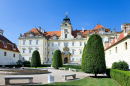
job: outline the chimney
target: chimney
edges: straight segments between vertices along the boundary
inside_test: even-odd
[[[84,32],[84,27],[82,27],[82,32]]]
[[[115,27],[113,30],[114,34],[115,32]]]
[[[41,28],[40,26],[38,30],[41,32]]]
[[[4,36],[3,35],[3,31],[4,32],[1,28],[0,31],[0,35]]]

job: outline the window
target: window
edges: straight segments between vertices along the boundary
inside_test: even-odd
[[[48,45],[49,47],[49,42]]]
[[[13,49],[17,49],[16,48],[15,44],[11,45],[13,46]]]
[[[24,60],[24,57],[21,58]]]
[[[30,39],[29,42],[30,46],[32,42]]]
[[[31,60],[31,57],[29,57],[29,60]]]
[[[117,38],[117,33],[116,35],[116,40]]]
[[[74,61],[74,58],[72,58],[72,61]]]
[[[29,53],[31,53],[31,49],[29,49]]]
[[[46,55],[46,51],[45,49],[45,53]]]
[[[4,52],[4,56],[6,56],[6,52]]]
[[[64,43],[64,46],[68,46],[68,43]]]
[[[80,46],[82,46],[82,42],[80,42]]]
[[[74,42],[72,42],[72,46],[74,46]]]
[[[38,40],[36,40],[36,44],[38,44]]]
[[[115,51],[117,54],[117,47],[115,47]]]
[[[49,52],[48,50],[48,54],[49,56]]]
[[[67,26],[67,24],[64,25]]]
[[[80,61],[82,61],[82,58],[80,58]]]
[[[48,60],[49,62],[49,57]]]
[[[109,52],[110,56],[111,54],[111,49]]]
[[[25,53],[25,49],[23,49],[23,53]]]
[[[60,43],[58,43],[58,46],[60,46]]]
[[[80,54],[82,54],[82,51],[80,51]]]
[[[53,42],[52,44],[52,48],[54,46]]]
[[[5,48],[7,48],[7,44],[4,40],[3,44]]]
[[[23,41],[23,45],[25,45],[25,41]]]
[[[13,54],[13,57],[15,57],[15,54]]]
[[[53,56],[53,52],[52,50],[52,54]]]
[[[125,34],[126,32],[126,26],[125,28]]]
[[[127,50],[127,42],[125,42],[125,50]]]
[[[72,54],[74,54],[74,51],[72,51]]]
[[[84,42],[84,45],[86,45],[86,42]]]
[[[64,51],[64,54],[67,55],[68,55],[68,51]]]
[[[67,34],[65,34],[65,38],[67,38]]]
[[[46,47],[46,43],[45,41],[45,45]]]

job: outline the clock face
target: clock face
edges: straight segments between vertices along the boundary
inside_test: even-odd
[[[66,29],[64,29],[64,32],[67,33],[69,31]]]

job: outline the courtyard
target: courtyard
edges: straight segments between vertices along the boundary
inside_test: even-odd
[[[93,84],[93,86],[95,86],[94,83],[98,83],[100,85],[98,86],[102,86],[102,83],[105,84],[107,85],[105,86],[110,86],[110,84],[115,85],[113,86],[118,86],[118,84],[114,81],[106,76],[106,74],[100,74],[97,76],[101,79],[95,78],[93,78],[94,74],[89,74],[81,72],[75,72],[67,70],[66,71],[62,70],[55,69],[51,67],[47,67],[49,68],[40,68],[41,70],[44,69],[48,69],[48,73],[43,74],[39,74],[23,75],[19,75],[22,76],[33,76],[33,83],[31,84],[29,84],[29,80],[25,79],[21,80],[23,79],[10,80],[10,85],[42,85],[46,84],[44,85],[48,84],[48,80],[48,75],[54,75],[54,79],[55,83],[52,83],[55,85],[72,85],[72,82],[74,86],[76,81],[77,83],[78,81],[76,80],[80,80],[79,82],[83,81],[82,82],[81,86],[82,84],[83,86],[83,82],[87,84],[88,83],[89,83],[88,85],[91,86],[90,83]],[[4,77],[7,76],[20,76],[18,75],[8,75],[8,72],[1,71],[0,74],[0,85],[5,85],[5,82]],[[67,77],[67,80],[63,80],[62,77],[63,74],[76,74],[76,79],[74,79],[71,77]],[[100,80],[100,82],[103,82],[101,83],[100,83],[96,80]],[[77,85],[81,84],[79,83],[77,84],[75,85]],[[111,81],[112,81],[112,83],[108,82]],[[61,82],[65,82],[66,83],[61,83]],[[53,85],[51,84],[49,84],[49,85]],[[3,74],[4,73],[6,74]]]

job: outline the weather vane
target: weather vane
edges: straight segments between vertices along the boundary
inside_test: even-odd
[[[68,13],[69,12],[66,12],[66,17]]]

